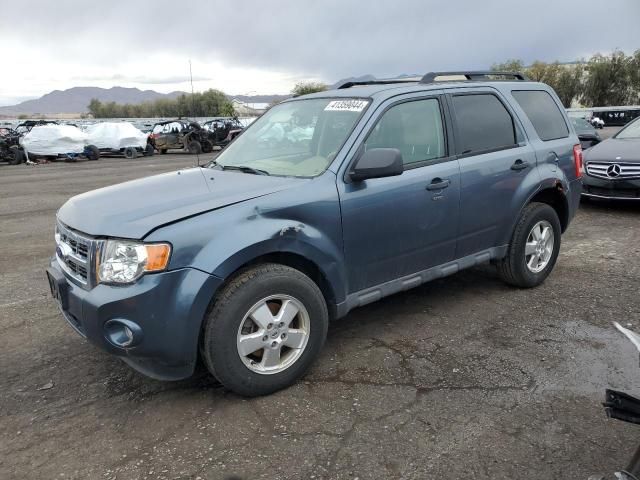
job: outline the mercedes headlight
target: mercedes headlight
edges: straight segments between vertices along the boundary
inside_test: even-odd
[[[162,271],[167,267],[172,247],[166,243],[158,243],[152,244],[120,240],[107,240],[101,249],[98,257],[97,268],[98,281],[102,283],[121,284],[133,283],[145,273]]]

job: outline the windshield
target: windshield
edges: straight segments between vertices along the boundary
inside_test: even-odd
[[[615,137],[619,139],[628,139],[633,138],[635,139],[640,138],[640,119],[632,122],[622,129]]]
[[[571,118],[571,120],[576,130],[584,131],[585,130],[590,131],[594,130],[592,126],[583,118],[577,118],[573,117],[575,118]]]
[[[368,105],[368,100],[358,99],[306,99],[283,103],[272,108],[256,121],[218,156],[215,163],[222,167],[247,167],[273,175],[307,177],[312,177],[320,174],[327,168],[336,155],[362,113]]]

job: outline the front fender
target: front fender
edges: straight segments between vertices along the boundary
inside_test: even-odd
[[[297,255],[315,264],[327,281],[337,302],[343,301],[346,294],[346,278],[344,270],[341,217],[335,177],[331,171],[300,186],[232,205],[178,222],[155,230],[145,241],[170,241],[173,247],[169,268],[173,269],[189,267],[198,269],[225,279],[239,268],[261,256],[278,253],[287,253]]]
[[[344,301],[346,289],[346,281],[340,259],[342,255],[336,250],[336,246],[325,239],[318,242],[314,242],[307,238],[304,230],[310,228],[300,225],[289,227],[282,227],[287,230],[281,237],[267,240],[248,246],[226,258],[213,270],[213,274],[222,278],[227,278],[241,267],[260,257],[276,254],[286,254],[299,256],[313,263],[319,270],[327,281],[333,297],[337,303]]]

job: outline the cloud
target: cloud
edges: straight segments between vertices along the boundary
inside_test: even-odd
[[[88,76],[75,76],[71,79],[78,82],[112,82],[119,85],[121,83],[148,84],[158,85],[171,84],[176,84],[189,83],[191,80],[188,75],[182,76],[159,76],[159,77],[139,75],[131,76],[120,74],[115,74],[111,75],[103,76],[98,75]],[[211,78],[204,76],[198,76],[194,75],[192,79],[195,82],[211,81]]]
[[[485,68],[509,58],[519,58],[529,63],[537,59],[568,61],[617,48],[630,51],[640,48],[640,29],[636,28],[640,13],[639,0],[560,0],[517,1],[513,0],[398,0],[390,1],[358,0],[329,0],[310,2],[295,0],[247,0],[240,2],[193,0],[187,4],[168,0],[155,0],[151,3],[120,0],[96,3],[66,0],[50,1],[25,0],[4,4],[0,25],[0,44],[20,53],[19,66],[3,73],[2,95],[33,95],[38,88],[48,89],[47,85],[67,88],[82,80],[103,84],[152,85],[169,88],[188,82],[188,60],[192,59],[199,89],[212,86],[235,93],[249,90],[287,92],[298,79],[318,79],[330,82],[345,77],[370,73],[381,76],[437,70]]]

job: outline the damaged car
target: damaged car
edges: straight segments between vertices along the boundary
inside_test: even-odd
[[[141,131],[132,124],[128,122],[102,122],[85,127],[85,131],[88,135],[88,140],[90,144],[96,146],[102,155],[122,155],[126,158],[133,159],[139,156],[152,156],[154,153],[154,148],[149,142],[148,135]]]
[[[209,153],[213,151],[213,144],[209,138],[208,132],[201,127],[197,122],[178,119],[176,120],[170,120],[156,123],[149,137],[150,144],[162,154],[166,154],[168,150],[181,150],[192,154]]]
[[[19,142],[28,161],[37,158],[44,158],[48,160],[62,159],[68,161],[75,161],[79,159],[96,160],[100,159],[100,151],[96,146],[89,143],[89,136],[77,127],[70,125],[61,125],[53,123],[33,125],[28,132],[20,137]]]
[[[306,373],[323,348],[330,319],[338,319],[361,306],[479,264],[493,264],[500,279],[522,289],[540,286],[555,268],[563,235],[577,210],[581,193],[582,149],[556,93],[543,83],[531,82],[519,73],[486,72],[428,73],[422,79],[349,82],[337,89],[293,98],[271,108],[206,166],[174,171],[87,192],[71,198],[56,212],[55,251],[46,269],[51,292],[69,326],[98,347],[118,357],[142,373],[158,379],[175,380],[190,377],[200,363],[228,389],[245,396],[265,395],[291,385]],[[285,133],[300,130],[293,138]]]
[[[19,143],[20,134],[15,130],[9,127],[0,127],[0,161],[7,162],[11,165],[17,165],[24,162],[25,158],[24,153]]]
[[[223,148],[227,145],[244,131],[244,127],[237,118],[217,118],[206,121],[201,127],[209,133],[209,139],[215,147],[219,147]]]

